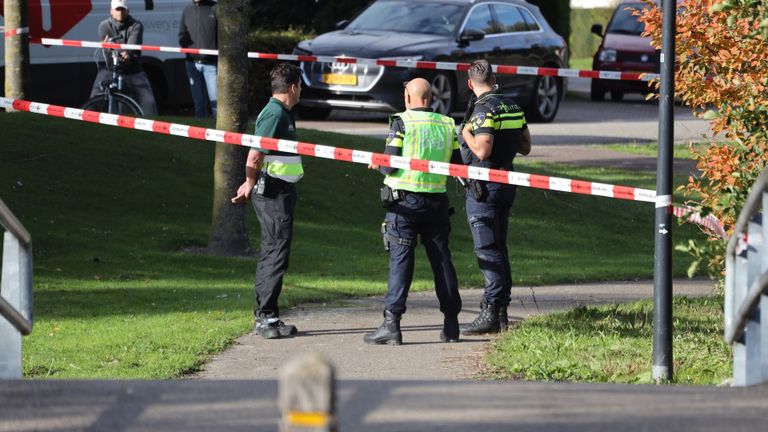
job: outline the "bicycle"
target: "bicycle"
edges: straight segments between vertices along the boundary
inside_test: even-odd
[[[126,88],[124,82],[124,78],[119,61],[119,52],[112,48],[111,53],[112,77],[99,83],[101,92],[90,98],[82,105],[82,109],[87,110],[121,115],[125,114],[140,117],[144,115],[143,111],[137,102],[132,98],[123,92]],[[104,49],[98,49],[94,54],[94,59],[97,65],[97,70],[99,67],[99,52],[101,52],[105,65],[108,60]],[[107,42],[114,42],[113,37]]]

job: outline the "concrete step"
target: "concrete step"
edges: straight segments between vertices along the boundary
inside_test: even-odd
[[[678,386],[576,384],[524,382],[342,380],[337,388],[339,431],[480,431],[484,432],[649,431],[763,431],[768,417],[768,385],[745,388],[725,388]],[[228,431],[277,431],[280,417],[277,402],[277,382],[269,380],[205,381],[19,381],[4,381],[0,385],[0,431]]]

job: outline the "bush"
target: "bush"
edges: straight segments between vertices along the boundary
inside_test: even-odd
[[[554,30],[568,42],[571,32],[571,13],[570,0],[528,0],[529,3],[539,6],[542,13]]]
[[[369,4],[371,0],[295,0],[288,2],[278,0],[252,0],[252,15],[251,21],[252,28],[263,30],[277,30],[289,28],[298,28],[304,31],[313,31],[319,34],[333,30],[337,22],[351,18]],[[289,3],[290,7],[285,6]]]
[[[768,5],[757,0],[683,0],[680,4],[683,12],[678,13],[676,48],[678,68],[675,79],[678,96],[700,116],[712,121],[712,131],[722,138],[701,149],[692,147],[700,175],[690,177],[687,185],[683,188],[690,203],[704,214],[714,214],[722,223],[728,233],[732,231],[751,187],[768,162],[768,143],[766,132],[768,121]],[[710,241],[702,244],[692,241],[679,247],[689,251],[701,262],[706,263],[711,274],[722,275],[725,240],[710,232]],[[661,47],[661,11],[651,7],[642,17],[655,46]]]
[[[592,58],[600,44],[601,38],[589,32],[593,24],[602,24],[605,29],[613,11],[613,8],[594,8],[592,9],[573,9],[571,12],[571,33],[569,42],[570,54],[570,59]]]
[[[276,53],[281,54],[291,53],[299,41],[311,38],[314,34],[294,29],[279,31],[262,30],[251,32],[248,36],[248,52]],[[249,105],[251,112],[258,111],[267,101],[271,94],[269,76],[269,72],[279,61],[253,59],[249,71]]]

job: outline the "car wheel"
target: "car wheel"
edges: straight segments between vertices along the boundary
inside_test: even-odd
[[[553,121],[558,111],[562,92],[562,82],[560,78],[549,76],[541,76],[537,78],[529,107],[526,111],[528,119],[533,122],[542,122],[547,123]]]
[[[430,84],[431,84],[432,94],[433,97],[431,106],[434,111],[440,114],[446,115],[450,115],[453,109],[456,96],[456,91],[452,79],[447,74],[439,73],[432,77]]]
[[[622,101],[624,96],[624,92],[620,91],[612,91],[610,92],[611,100],[618,102]]]
[[[597,83],[594,78],[591,83],[590,90],[590,99],[593,101],[603,101],[605,96],[605,90]]]
[[[327,118],[330,114],[331,110],[330,108],[314,107],[310,107],[298,105],[296,108],[298,116],[302,119],[307,120],[323,120]]]

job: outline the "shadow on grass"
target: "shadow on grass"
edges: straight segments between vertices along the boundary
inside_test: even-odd
[[[215,288],[210,289],[178,287],[151,288],[126,286],[117,288],[75,289],[71,290],[61,289],[50,289],[36,293],[35,298],[36,314],[47,319],[68,319],[113,317],[123,315],[158,315],[181,312],[205,312],[219,310],[239,310],[249,314],[253,306],[252,295],[250,289],[238,290]]]

